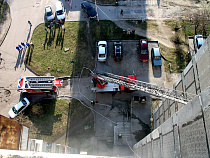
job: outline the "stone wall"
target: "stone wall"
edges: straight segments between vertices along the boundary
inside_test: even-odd
[[[135,153],[134,156],[144,158],[161,158],[159,157],[168,158],[178,158],[180,157],[185,158],[193,157],[206,158],[210,157],[209,147],[210,139],[210,86],[204,90],[190,102],[177,112],[176,112],[168,119],[158,127],[151,133],[139,142],[135,144],[133,148]]]

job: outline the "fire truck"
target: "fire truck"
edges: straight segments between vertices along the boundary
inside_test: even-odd
[[[21,92],[34,93],[45,93],[56,92],[56,86],[62,86],[63,84],[63,80],[61,79],[57,79],[53,76],[34,76],[30,77],[20,77],[18,81],[18,86],[17,91]]]

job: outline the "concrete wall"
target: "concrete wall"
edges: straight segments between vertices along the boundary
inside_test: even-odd
[[[176,112],[168,119],[152,132],[139,142],[135,144],[133,148],[135,153],[136,153],[135,157],[148,158],[177,158],[181,157],[184,158],[195,157],[202,158],[206,158],[210,157],[209,149],[210,137],[210,87],[206,88],[208,89],[202,91],[200,95],[196,97],[190,102],[177,112]]]
[[[36,139],[29,139],[28,144],[28,151],[43,152],[55,153],[70,154],[77,154],[78,152],[78,150],[74,148],[73,148],[63,145],[52,143],[47,143],[42,140]]]
[[[179,78],[172,88],[177,90],[186,92],[198,95],[199,94],[210,85],[210,35],[205,41],[205,42],[201,48],[199,49],[198,53],[193,56],[192,59],[188,65],[185,69],[181,74]],[[167,99],[163,99],[159,106],[154,110],[153,115],[153,128],[155,129],[175,113],[181,109],[184,105],[185,104],[178,103]]]

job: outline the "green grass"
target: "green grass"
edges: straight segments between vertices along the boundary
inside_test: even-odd
[[[132,36],[133,35],[127,35],[123,34],[123,29],[120,28],[113,23],[114,22],[108,21],[102,21],[96,22],[98,21],[94,21],[90,23],[90,28],[92,44],[94,46],[96,46],[96,42],[100,40],[127,40],[134,39],[132,40],[140,39],[140,36],[136,35]]]
[[[54,76],[72,76],[79,75],[82,68],[84,66],[90,67],[92,69],[94,65],[94,61],[91,59],[91,55],[88,51],[88,48],[86,34],[87,31],[86,26],[86,22],[65,22],[65,34],[63,30],[58,28],[54,29],[50,32],[46,33],[44,29],[46,24],[41,24],[35,29],[32,37],[32,41],[34,45],[34,49],[29,50],[26,57],[26,64],[32,69],[39,74],[42,75],[49,73]],[[69,49],[68,51],[64,51],[65,47]],[[70,63],[74,60],[74,64]]]
[[[140,20],[127,20],[126,22],[130,24],[135,27],[138,27],[144,30],[149,30],[156,29],[157,31],[158,27],[158,26],[154,20],[148,20],[143,22]]]
[[[164,61],[165,72],[166,71],[170,72],[170,69],[169,64],[171,67],[171,72],[175,72],[178,73],[182,72],[189,62],[190,60],[189,54],[185,51],[179,47],[175,49],[171,48],[169,48],[161,44],[159,44],[160,46],[161,52],[165,58],[169,60],[170,61]]]
[[[50,142],[54,139],[59,137],[60,136],[65,133],[67,126],[69,103],[65,100],[42,100],[42,101],[32,106],[29,106],[22,114],[18,115],[15,119],[19,122],[29,126],[30,128],[29,137],[31,138],[42,139],[45,141]]]
[[[96,44],[98,40],[114,40],[138,39],[141,37],[137,35],[124,35],[122,29],[116,26],[113,22],[109,21],[101,21],[99,22],[95,21],[91,21],[89,25],[90,31],[90,36],[88,33],[88,27],[87,22],[65,22],[65,32],[61,29],[57,28],[53,28],[51,32],[45,33],[45,24],[41,24],[35,29],[33,33],[32,40],[34,47],[30,47],[27,52],[26,57],[25,63],[33,70],[40,75],[44,75],[49,73],[53,76],[59,77],[62,76],[72,76],[72,77],[80,75],[82,67],[87,67],[93,70],[95,62],[92,58],[96,56]],[[65,48],[69,48],[69,51],[64,51]],[[70,63],[74,60],[74,64]],[[90,43],[90,45],[87,44]]]
[[[167,25],[173,30],[175,31],[176,26],[177,27],[179,28],[181,33],[186,37],[190,36],[194,36],[195,34],[195,24],[194,26],[193,21],[188,20],[184,19],[180,20],[166,20],[165,23]],[[203,30],[202,25],[199,25],[197,29],[197,34],[203,34]],[[207,37],[210,33],[210,21],[208,21],[208,24],[206,25],[206,29]]]
[[[91,113],[90,109],[82,105],[79,101],[74,99],[70,99],[70,103],[66,100],[65,99],[51,100],[47,99],[28,107],[25,111],[16,117],[15,120],[26,125],[30,127],[29,137],[32,139],[41,139],[49,143],[54,141],[60,137],[64,135],[67,130],[67,126],[68,128],[68,132],[70,131],[72,127],[76,126],[90,113]],[[89,119],[89,120],[80,126],[80,131],[73,131],[72,133],[76,134],[84,132],[89,132],[90,133],[94,132],[94,129],[93,120]],[[85,130],[85,127],[89,128]],[[62,141],[63,143],[66,141]]]

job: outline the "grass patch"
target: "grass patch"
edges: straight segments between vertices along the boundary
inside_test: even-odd
[[[42,101],[32,106],[30,106],[22,113],[15,118],[15,120],[19,122],[29,126],[30,128],[29,137],[31,138],[42,139],[47,142],[50,142],[57,138],[62,134],[66,132],[68,115],[69,103],[65,100],[42,100]]]
[[[140,36],[136,35],[135,33],[135,35],[129,34],[131,35],[126,35],[123,33],[123,29],[118,27],[119,26],[115,25],[116,24],[110,21],[102,21],[96,22],[98,21],[94,21],[90,23],[90,29],[92,42],[94,46],[96,46],[96,42],[100,40],[132,40],[130,39],[135,40],[140,39]]]
[[[132,25],[132,26],[140,28],[144,30],[151,30],[156,29],[157,30],[158,29],[158,25],[157,25],[156,21],[152,20],[143,21],[143,22],[140,20],[127,20],[126,22]]]
[[[186,37],[190,36],[194,36],[195,34],[195,26],[191,20],[182,19],[180,20],[165,20],[165,24],[171,28],[172,30],[176,31],[177,28],[180,29],[180,33]],[[210,21],[208,21],[208,24],[205,26],[207,37],[210,33]],[[199,25],[197,29],[197,34],[203,34],[203,29],[202,25]]]
[[[94,63],[91,58],[91,54],[88,52],[87,47],[88,47],[87,43],[86,32],[87,34],[86,22],[65,22],[65,30],[54,27],[51,31],[48,28],[48,33],[46,33],[45,28],[45,24],[41,24],[35,29],[31,40],[34,44],[34,48],[28,49],[25,63],[32,69],[36,72],[41,75],[46,75],[44,74],[49,73],[54,76],[72,76],[79,75],[82,68],[85,66],[93,69]],[[69,49],[68,51],[65,51],[65,47]]]
[[[45,24],[41,24],[35,29],[33,33],[32,40],[34,47],[30,47],[27,52],[26,57],[25,63],[33,70],[40,75],[44,75],[49,73],[53,76],[59,77],[62,76],[72,76],[72,77],[80,75],[82,67],[88,67],[93,70],[94,66],[94,60],[91,58],[96,56],[96,42],[99,40],[111,40],[115,39],[120,40],[136,39],[140,39],[140,36],[136,35],[127,35],[123,34],[123,30],[110,21],[101,21],[99,22],[95,21],[91,21],[89,25],[90,31],[89,34],[87,22],[65,22],[65,32],[60,28],[54,28],[50,31],[48,28],[48,33],[46,33],[45,28]],[[90,52],[88,51],[90,46],[92,48]],[[65,51],[65,47],[69,49],[68,51]],[[72,65],[72,61],[74,62]]]
[[[181,73],[187,65],[189,63],[190,59],[190,57],[188,53],[182,49],[180,48],[175,49],[171,48],[169,48],[160,43],[159,42],[159,47],[160,45],[161,52],[165,58],[169,60],[170,61],[164,61],[164,63],[165,71],[170,72],[170,71],[172,72]]]
[[[94,126],[93,117],[91,117],[85,121],[83,121],[85,117],[89,115],[91,112],[91,110],[81,104],[78,100],[72,99],[70,99],[70,103],[66,100],[65,99],[51,100],[47,99],[28,107],[25,111],[13,119],[25,125],[26,125],[30,127],[29,136],[31,139],[41,139],[49,143],[54,141],[65,134],[68,127],[68,135],[71,131],[70,135],[75,134],[73,135],[92,134],[94,131]],[[78,128],[72,128],[76,126]],[[64,143],[65,145],[65,141],[61,141]]]

